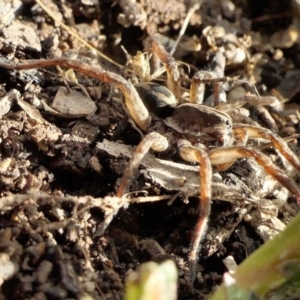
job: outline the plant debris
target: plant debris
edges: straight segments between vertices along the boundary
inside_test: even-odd
[[[299,211],[297,204],[280,184],[263,172],[253,159],[240,159],[226,170],[214,174],[212,211],[206,235],[202,243],[196,268],[197,277],[193,285],[188,284],[188,256],[190,239],[198,216],[199,166],[186,163],[173,151],[158,153],[150,152],[141,163],[138,173],[134,176],[129,194],[119,198],[115,196],[119,181],[136,145],[140,142],[143,133],[135,127],[124,106],[122,95],[112,86],[76,72],[51,67],[24,71],[0,69],[0,272],[1,299],[124,299],[124,279],[128,273],[146,261],[160,262],[170,258],[175,261],[179,274],[178,299],[203,299],[222,282],[223,272],[230,271],[267,240],[283,229]],[[109,70],[136,84],[140,76],[132,72],[135,56],[140,51],[140,59],[148,59],[147,44],[154,35],[180,64],[179,72],[182,83],[181,98],[187,100],[191,74],[199,70],[209,71],[214,68],[216,52],[221,51],[226,59],[225,71],[220,76],[228,79],[218,83],[221,96],[217,106],[227,112],[235,122],[261,126],[269,129],[287,141],[293,152],[298,153],[299,114],[299,16],[299,1],[214,1],[202,0],[197,7],[189,1],[96,1],[81,0],[58,3],[48,0],[40,4],[39,2],[0,1],[0,7],[6,7],[0,15],[0,63],[18,63],[40,58],[67,57]],[[264,141],[254,141],[251,145],[267,154],[274,162],[299,184],[299,179],[286,160]],[[205,95],[205,105],[216,105],[210,88]],[[155,81],[165,85],[165,74],[160,74]],[[160,69],[154,57],[151,74]],[[103,234],[104,223],[111,220],[111,224]],[[44,10],[43,4],[51,10],[51,15]]]

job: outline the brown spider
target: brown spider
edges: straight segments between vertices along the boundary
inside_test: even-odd
[[[273,164],[270,158],[258,150],[245,145],[248,139],[262,138],[270,140],[274,146],[296,169],[300,174],[300,164],[295,154],[290,150],[285,141],[269,130],[261,127],[241,124],[234,124],[229,116],[225,113],[216,109],[201,104],[203,97],[203,85],[207,82],[214,82],[214,96],[218,98],[219,88],[219,82],[224,81],[222,73],[217,69],[213,72],[198,72],[192,79],[190,95],[190,103],[179,104],[174,94],[178,97],[180,88],[179,79],[179,74],[176,61],[171,57],[159,43],[153,40],[150,44],[150,51],[160,59],[164,65],[167,72],[167,85],[169,89],[154,83],[142,83],[135,86],[117,74],[107,71],[98,66],[96,67],[74,60],[62,58],[54,59],[30,61],[24,64],[14,65],[0,62],[0,67],[16,70],[22,70],[57,65],[73,69],[109,84],[113,84],[121,90],[125,98],[125,103],[130,115],[134,121],[146,134],[135,150],[121,180],[117,193],[117,197],[123,197],[130,185],[132,179],[142,159],[151,148],[155,151],[163,151],[175,144],[181,156],[185,161],[200,163],[200,207],[199,219],[195,227],[189,258],[190,277],[193,282],[195,275],[195,265],[201,240],[204,234],[210,212],[212,170],[212,165],[218,170],[223,170],[227,168],[238,158],[253,157],[264,169],[269,174],[290,191],[300,205],[300,190],[297,186],[286,174]],[[104,229],[108,226],[112,217],[105,220]],[[223,61],[219,58],[219,66],[222,70]],[[151,126],[151,118],[156,120],[155,124]]]

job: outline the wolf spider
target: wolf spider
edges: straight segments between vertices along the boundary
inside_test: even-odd
[[[190,278],[193,282],[195,275],[195,266],[201,240],[204,235],[210,213],[210,209],[213,166],[215,171],[225,170],[237,159],[251,157],[292,194],[300,205],[300,190],[294,182],[282,171],[272,163],[271,159],[260,151],[252,147],[246,146],[246,140],[260,138],[270,140],[273,145],[294,167],[300,174],[300,164],[298,159],[288,146],[285,141],[269,130],[265,128],[243,124],[234,124],[229,115],[224,112],[202,104],[204,89],[204,83],[214,83],[214,96],[218,98],[219,84],[223,80],[217,67],[213,72],[200,71],[195,74],[191,81],[189,103],[179,103],[180,82],[177,62],[167,53],[163,46],[153,39],[149,47],[150,52],[157,57],[163,64],[167,73],[167,88],[157,84],[147,82],[134,85],[119,75],[105,70],[98,66],[94,66],[74,60],[63,58],[29,61],[27,63],[14,65],[0,62],[0,67],[16,70],[22,70],[57,65],[70,68],[109,84],[115,85],[124,95],[126,107],[135,124],[146,134],[137,146],[121,179],[117,192],[117,197],[123,197],[127,191],[141,161],[150,149],[160,152],[176,145],[182,159],[188,162],[199,163],[200,187],[200,201],[199,216],[192,239],[189,257]],[[106,220],[105,229],[109,224],[111,220]],[[226,62],[220,60],[219,67]],[[155,121],[153,126],[151,120]]]

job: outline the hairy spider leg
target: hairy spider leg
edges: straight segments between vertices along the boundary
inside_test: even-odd
[[[86,75],[97,79],[103,82],[116,85],[122,92],[124,94],[126,106],[131,116],[136,123],[141,129],[145,130],[149,127],[151,120],[150,114],[141,100],[139,95],[134,87],[131,82],[128,81],[119,75],[115,73],[107,71],[103,69],[99,66],[95,67],[86,63],[75,60],[63,58],[58,58],[56,59],[49,59],[33,60],[23,64],[14,64],[16,65],[5,63],[0,61],[0,67],[3,67],[7,69],[18,70],[25,70],[29,69],[45,67],[50,66],[60,66],[64,67],[71,68]]]
[[[288,146],[286,142],[281,138],[268,129],[260,127],[250,125],[238,124],[234,124],[233,127],[234,137],[241,141],[241,145],[245,145],[248,139],[252,139],[261,138],[266,139],[271,141],[275,149],[277,149],[280,153],[297,171],[300,175],[300,163],[298,157],[292,151]]]
[[[281,170],[277,166],[272,163],[271,159],[264,154],[260,151],[250,147],[242,146],[233,146],[231,147],[227,147],[211,150],[208,155],[211,161],[212,165],[222,164],[233,161],[240,158],[253,157],[259,165],[261,165],[268,174],[269,174],[283,186],[290,191],[290,192],[297,200],[298,204],[300,204],[300,190],[293,180],[289,177]]]
[[[183,139],[178,141],[178,146],[180,153],[181,157],[185,160],[189,162],[198,162],[200,165],[199,171],[200,173],[200,204],[199,217],[196,225],[194,231],[191,243],[189,257],[189,277],[191,283],[195,280],[196,273],[195,268],[197,260],[197,256],[200,248],[200,244],[206,230],[209,216],[210,214],[211,200],[212,194],[211,190],[212,174],[212,169],[210,160],[207,153],[202,149],[194,147],[189,141]]]
[[[121,179],[119,187],[117,191],[117,197],[123,197],[128,190],[129,187],[139,166],[141,161],[148,152],[151,147],[154,151],[161,152],[168,148],[168,141],[165,137],[158,133],[153,132],[146,135],[138,145],[135,150],[132,157],[129,162],[127,166]]]

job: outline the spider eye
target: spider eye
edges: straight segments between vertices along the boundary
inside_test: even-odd
[[[232,122],[231,124],[230,120],[226,120],[225,123],[227,126],[231,128],[232,126]]]

